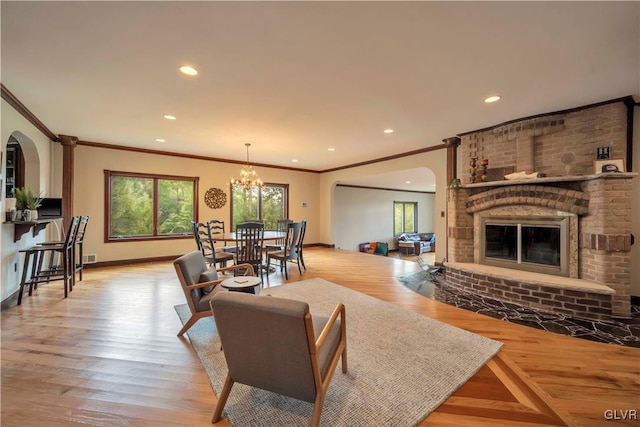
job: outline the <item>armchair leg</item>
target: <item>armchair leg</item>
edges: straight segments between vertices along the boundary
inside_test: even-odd
[[[347,357],[347,347],[345,344],[341,357],[341,361],[342,371],[343,373],[347,373],[348,368]]]
[[[311,427],[318,427],[320,424],[320,418],[322,413],[325,394],[326,390],[321,391],[323,392],[317,393],[316,398],[314,404],[314,409],[311,422]]]
[[[177,335],[178,336],[182,336],[190,327],[194,325],[197,320],[199,320],[199,317],[193,316],[184,324],[184,325]]]
[[[224,385],[217,402],[212,419],[212,425],[219,421],[224,407],[229,396],[232,387],[234,383],[229,374],[227,374]]]

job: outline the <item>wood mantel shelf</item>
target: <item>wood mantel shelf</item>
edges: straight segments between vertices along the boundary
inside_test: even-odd
[[[5,222],[8,224],[14,224],[14,242],[18,242],[25,233],[26,233],[31,229],[33,229],[33,237],[36,237],[39,232],[46,228],[49,223],[56,220],[61,219],[61,218],[52,218],[40,219],[33,221],[25,221]]]
[[[460,188],[472,188],[493,187],[515,185],[525,185],[536,184],[541,185],[565,182],[588,181],[598,179],[611,179],[632,178],[639,175],[637,172],[621,172],[619,173],[606,173],[587,175],[552,177],[546,177],[530,179],[506,180],[483,182],[462,185]]]

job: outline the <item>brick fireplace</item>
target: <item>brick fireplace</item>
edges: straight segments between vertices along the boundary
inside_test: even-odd
[[[488,159],[493,168],[529,172],[543,172],[544,178],[472,182],[473,174],[462,176],[463,186],[448,190],[448,240],[447,282],[464,290],[524,305],[556,311],[592,319],[606,319],[612,317],[630,317],[631,182],[638,173],[595,173],[593,160],[598,146],[609,146],[614,158],[626,158],[626,108],[623,102],[614,103],[513,122],[502,126],[461,135],[461,165],[473,165],[472,157]]]

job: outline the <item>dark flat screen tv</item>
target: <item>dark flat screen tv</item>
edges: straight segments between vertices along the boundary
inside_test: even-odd
[[[58,218],[62,217],[62,198],[44,198],[41,205],[38,209],[38,218]]]

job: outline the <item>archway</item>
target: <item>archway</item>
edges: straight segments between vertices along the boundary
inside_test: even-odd
[[[3,166],[6,181],[2,190],[6,198],[10,196],[11,187],[25,187],[29,188],[36,194],[40,194],[44,191],[41,187],[40,172],[40,158],[35,143],[28,137],[19,131],[13,131],[5,144],[4,150],[5,158]],[[10,172],[13,179],[13,184],[9,184]],[[12,163],[11,167],[9,164],[10,160]]]

